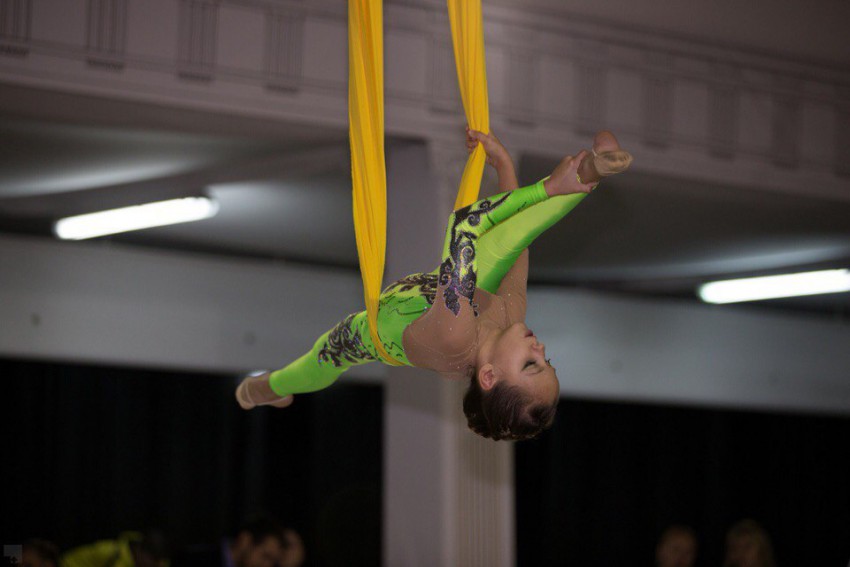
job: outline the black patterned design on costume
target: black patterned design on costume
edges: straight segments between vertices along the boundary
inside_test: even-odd
[[[474,262],[476,254],[475,243],[477,236],[475,232],[463,229],[463,225],[474,227],[480,224],[482,215],[489,213],[504,203],[511,194],[507,193],[496,201],[484,200],[472,205],[457,210],[454,214],[450,231],[449,252],[440,267],[439,274],[439,285],[445,288],[443,292],[447,308],[453,312],[455,316],[459,315],[461,298],[466,298],[473,309],[474,316],[478,316],[477,306],[473,301],[477,279],[477,275]]]
[[[355,363],[365,360],[375,360],[374,356],[365,348],[359,330],[352,325],[353,320],[356,314],[351,314],[333,328],[328,335],[326,343],[318,354],[318,363],[325,363],[330,362],[336,367],[341,367],[344,361]]]
[[[413,274],[397,281],[388,287],[386,293],[395,290],[402,292],[406,292],[416,289],[427,302],[430,306],[434,303],[438,286],[437,281],[438,279],[436,274],[428,273]]]

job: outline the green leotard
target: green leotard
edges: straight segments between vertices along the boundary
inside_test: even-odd
[[[431,272],[410,275],[392,284],[384,290],[380,298],[378,320],[381,339],[388,354],[406,365],[411,365],[404,352],[402,341],[404,329],[433,306],[438,288],[444,295],[446,306],[457,315],[460,301],[472,301],[475,287],[495,294],[502,280],[524,249],[538,236],[571,211],[587,195],[577,194],[548,198],[541,181],[536,184],[481,200],[452,214],[450,218],[444,246],[441,266]],[[270,380],[271,389],[280,396],[316,391],[327,387],[351,366],[379,360],[370,335],[366,313],[362,311],[349,316],[319,338],[309,352],[282,369],[272,372]]]

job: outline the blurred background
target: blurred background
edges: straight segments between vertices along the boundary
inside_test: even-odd
[[[636,159],[628,174],[612,178],[531,248],[528,323],[545,342],[559,373],[563,397],[554,427],[536,440],[513,445],[480,440],[466,429],[460,405],[464,384],[441,381],[423,371],[359,366],[326,391],[297,398],[291,409],[240,411],[232,393],[245,372],[281,367],[310,348],[315,338],[363,304],[351,212],[347,101],[347,16],[345,3],[325,0],[0,0],[0,357],[4,453],[0,528],[5,558],[65,556],[67,565],[145,564],[170,558],[173,564],[295,565],[848,565],[850,546],[850,292],[717,305],[701,302],[697,286],[715,280],[850,267],[850,8],[839,0],[757,2],[489,0],[483,2],[491,125],[513,156],[523,186],[548,175],[562,157],[590,146],[594,131],[610,128]],[[437,266],[445,225],[466,159],[461,106],[444,1],[385,0],[386,145],[389,201],[387,281]],[[57,239],[53,223],[71,215],[200,195],[217,202],[218,214],[204,220],[76,241]],[[495,179],[488,171],[481,194],[495,191]]]

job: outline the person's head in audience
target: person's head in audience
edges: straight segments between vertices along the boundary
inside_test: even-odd
[[[723,567],[775,567],[772,545],[769,536],[764,528],[753,519],[744,519],[733,525],[727,533],[726,542],[726,555]]]
[[[283,543],[282,552],[276,567],[299,567],[304,563],[306,556],[304,544],[298,532],[291,528],[286,527],[282,531],[282,539]]]
[[[692,528],[681,525],[672,525],[664,530],[659,539],[656,549],[656,567],[693,567],[696,558],[697,548],[697,538]]]
[[[168,564],[169,554],[168,544],[163,534],[159,531],[154,529],[150,529],[129,539],[130,550],[132,554],[135,567],[161,567]]]
[[[274,520],[267,518],[259,518],[244,525],[239,529],[231,543],[231,556],[235,567],[275,567],[283,553],[284,543],[282,527]]]
[[[31,539],[23,543],[22,550],[22,567],[59,567],[59,551],[58,547],[49,541],[38,539]]]

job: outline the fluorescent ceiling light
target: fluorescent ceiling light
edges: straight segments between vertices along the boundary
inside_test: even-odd
[[[79,240],[111,234],[200,220],[214,216],[218,210],[218,204],[207,197],[189,197],[115,209],[65,218],[60,220],[55,224],[54,231],[59,238],[70,240]]]
[[[698,292],[703,301],[718,304],[810,295],[850,291],[850,269],[836,269],[783,275],[747,278],[714,282],[701,285]]]

